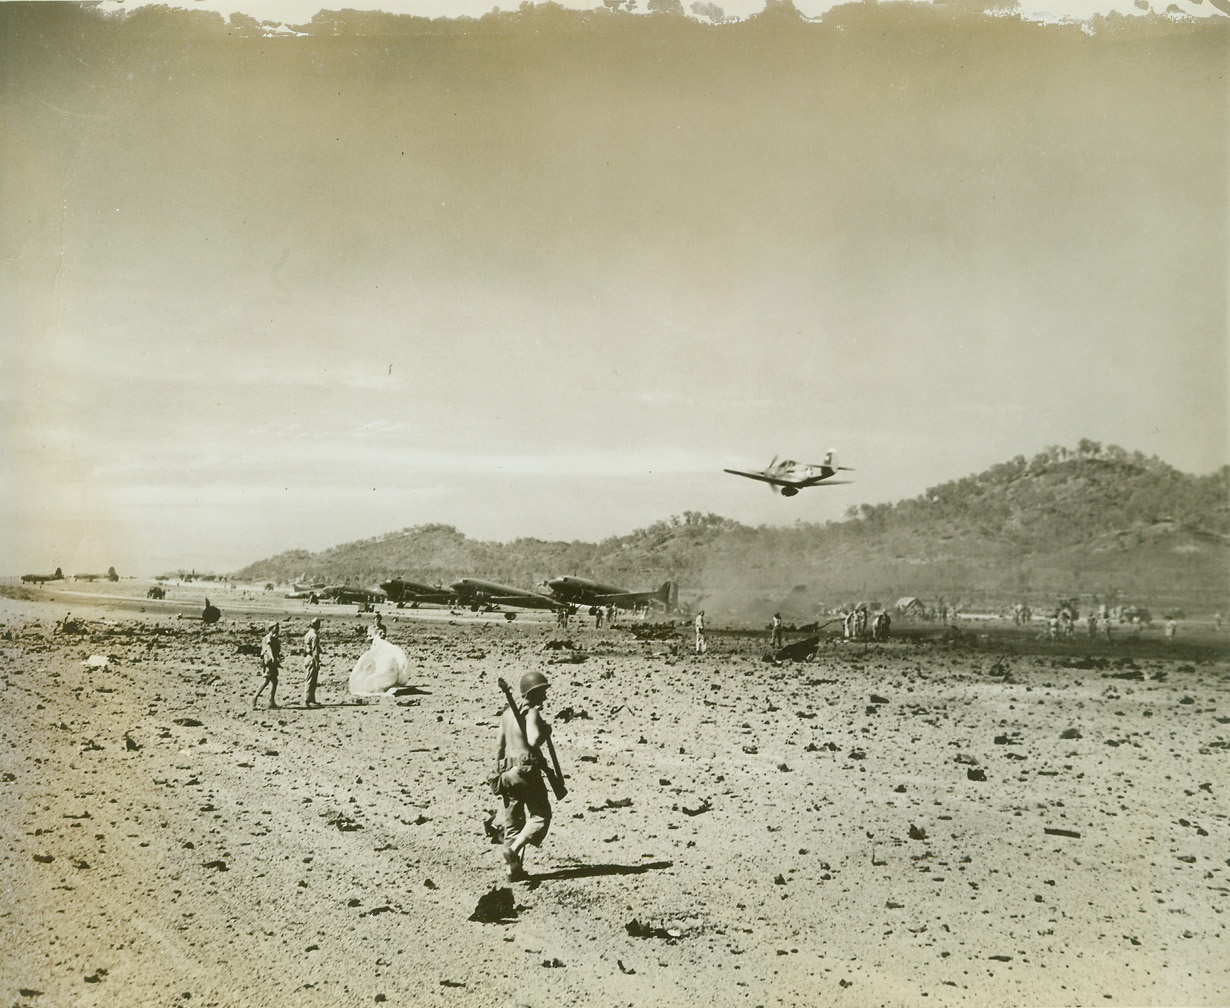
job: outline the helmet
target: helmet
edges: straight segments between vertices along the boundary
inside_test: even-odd
[[[533,690],[546,687],[550,684],[547,678],[541,671],[531,671],[523,675],[520,681],[520,692],[523,698],[528,696]]]
[[[317,627],[321,625],[321,618],[317,617],[311,620],[309,625],[312,626]]]

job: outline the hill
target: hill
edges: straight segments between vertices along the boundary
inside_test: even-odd
[[[684,596],[718,611],[762,610],[792,593],[798,609],[853,597],[946,596],[971,603],[999,604],[1019,598],[1046,600],[1062,593],[1224,609],[1230,594],[1230,465],[1206,477],[1186,474],[1153,457],[1083,440],[1075,449],[1051,447],[1030,459],[1020,456],[981,473],[931,488],[901,503],[853,507],[842,522],[750,527],[715,515],[686,512],[633,532],[596,543],[518,539],[504,544],[471,540],[450,525],[421,525],[314,553],[297,549],[251,564],[234,575],[243,580],[286,582],[305,579],[368,584],[395,575],[437,584],[470,574],[526,587],[561,572],[589,576],[636,588],[676,579]]]

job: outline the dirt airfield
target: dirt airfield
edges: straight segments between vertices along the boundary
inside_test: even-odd
[[[548,615],[503,617],[384,607],[390,637],[410,658],[413,688],[394,698],[361,701],[346,691],[371,616],[217,586],[176,588],[166,602],[144,601],[145,582],[50,585],[0,598],[0,809],[5,819],[0,1006],[550,1005],[1214,1005],[1230,1003],[1225,909],[1230,906],[1230,660],[1224,636],[1124,639],[1108,644],[1050,644],[974,626],[956,643],[927,630],[882,644],[826,643],[812,663],[776,666],[764,660],[764,635],[712,632],[707,656],[691,655],[691,639],[640,641],[627,629],[574,628],[565,638]],[[497,805],[483,782],[492,769],[502,676],[513,683],[534,667],[553,681],[547,709],[569,785],[544,848],[529,857],[530,882],[508,886],[487,822]],[[285,655],[277,710],[250,709],[260,677],[252,646],[270,617],[282,618]],[[313,614],[324,618],[320,709],[304,709],[297,642]],[[207,593],[223,615],[213,628],[192,620]],[[69,611],[81,632],[55,631]]]

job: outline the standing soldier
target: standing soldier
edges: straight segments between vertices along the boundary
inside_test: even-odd
[[[700,610],[697,614],[694,620],[695,640],[695,654],[703,654],[707,652],[707,648],[704,631],[704,611]]]
[[[321,662],[321,644],[319,632],[322,620],[318,617],[310,621],[309,628],[303,638],[305,676],[306,678],[304,703],[305,707],[313,707],[320,706],[315,697]]]
[[[1088,615],[1088,636],[1091,641],[1096,639],[1098,623],[1098,617],[1095,611],[1091,610]]]
[[[276,694],[281,657],[281,649],[278,622],[268,625],[267,633],[262,640],[260,657],[264,678],[253,699],[252,706],[256,709],[258,701],[266,686],[270,686],[268,709],[277,709]]]
[[[772,646],[775,650],[780,649],[783,645],[783,624],[779,612],[774,612],[772,620]]]
[[[527,878],[523,860],[527,845],[540,846],[549,829],[552,813],[543,773],[544,765],[540,747],[548,743],[552,729],[541,713],[549,684],[543,672],[531,671],[522,676],[520,683],[521,701],[515,710],[511,705],[502,713],[497,757],[501,780],[501,792],[505,807],[502,851],[510,882]]]

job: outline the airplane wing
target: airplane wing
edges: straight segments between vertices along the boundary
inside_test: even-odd
[[[549,609],[570,608],[567,604],[547,596],[524,595],[516,594],[501,595],[483,594],[483,603],[516,608],[533,608]]]
[[[812,480],[791,484],[800,487],[829,486],[850,484],[854,481],[847,480],[833,480],[821,477]]]
[[[551,597],[530,592],[484,589],[468,592],[458,592],[458,598],[463,604],[530,609],[550,609],[571,608],[568,604]]]
[[[606,593],[608,594],[594,593],[588,596],[591,601],[580,603],[582,605],[622,605],[626,606],[657,599],[659,591],[645,592]]]
[[[741,476],[779,486],[795,486],[800,484],[796,482],[768,476],[761,472],[749,472],[730,469],[723,470],[728,473]]]

